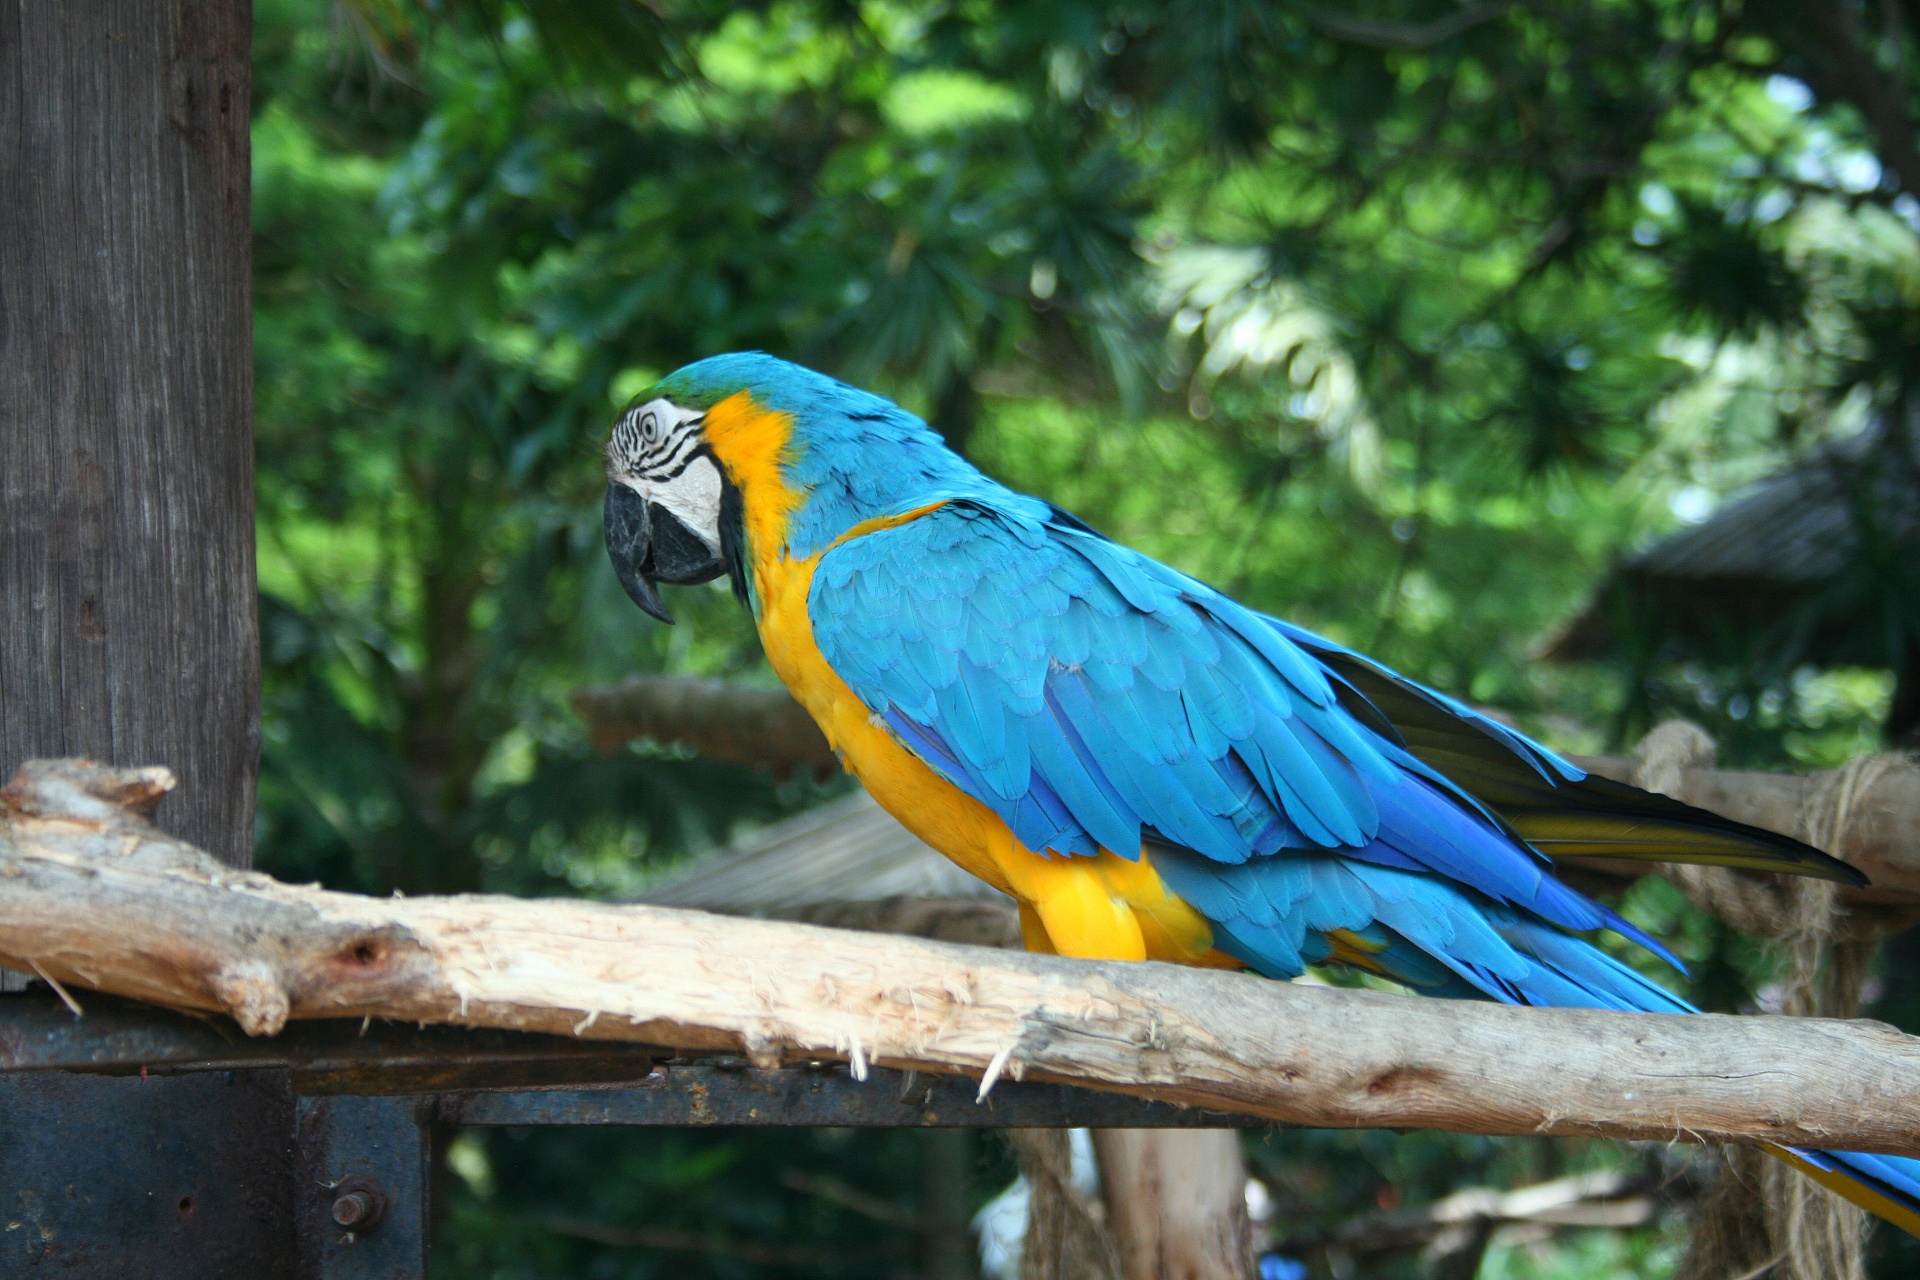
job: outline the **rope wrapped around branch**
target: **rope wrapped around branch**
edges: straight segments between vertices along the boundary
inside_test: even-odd
[[[1083,1193],[1074,1183],[1069,1133],[1065,1130],[1011,1129],[1003,1131],[1029,1187],[1029,1211],[1020,1267],[1020,1280],[1122,1280],[1121,1262],[1101,1201]]]
[[[1751,1280],[1771,1273],[1780,1280],[1864,1280],[1865,1213],[1751,1146],[1721,1148],[1721,1172],[1696,1213],[1692,1238],[1675,1280]],[[1810,878],[1761,876],[1710,866],[1671,864],[1662,873],[1695,904],[1752,937],[1771,943],[1785,961],[1780,987],[1780,1011],[1791,1016],[1855,1017],[1880,939],[1913,920],[1910,910],[1843,904],[1835,883]],[[1797,835],[1809,845],[1841,858],[1865,798],[1892,772],[1916,768],[1912,759],[1896,752],[1862,755],[1826,777],[1803,802]],[[1715,766],[1712,739],[1696,724],[1675,719],[1653,729],[1634,752],[1634,782],[1647,790],[1679,797],[1685,772]]]

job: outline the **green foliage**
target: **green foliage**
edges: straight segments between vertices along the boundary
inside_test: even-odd
[[[1830,31],[1797,32],[1780,6],[1637,0],[1460,6],[1428,0],[1309,6],[1066,0],[966,4],[589,0],[261,0],[256,12],[255,250],[260,552],[266,672],[261,862],[279,874],[368,889],[631,893],[684,855],[818,799],[820,791],[642,746],[598,759],[564,700],[577,684],[659,669],[769,681],[748,623],[721,589],[678,589],[673,630],[644,624],[599,551],[597,447],[616,404],[688,358],[759,346],[899,395],[990,471],[1133,544],[1463,696],[1508,708],[1561,747],[1597,750],[1672,709],[1704,718],[1737,762],[1830,764],[1870,743],[1891,691],[1882,675],[1689,666],[1620,674],[1543,665],[1536,655],[1618,553],[1677,525],[1797,451],[1905,402],[1920,346],[1920,209],[1880,175],[1906,161]],[[462,1140],[447,1275],[898,1274],[919,1246],[776,1182],[781,1167],[809,1167],[902,1203],[932,1149],[913,1135],[496,1135]],[[1263,1141],[1254,1155],[1299,1225],[1351,1217],[1391,1185],[1406,1204],[1611,1155],[1474,1139],[1292,1134]],[[1672,896],[1643,890],[1626,907],[1694,962],[1697,998],[1737,1008],[1766,984],[1767,961]],[[1650,1234],[1493,1255],[1488,1275],[1663,1274],[1672,1250]],[[619,1233],[659,1229],[849,1254],[808,1266],[604,1244]],[[1908,65],[1900,35],[1864,64],[1883,77]],[[1006,1177],[1004,1157],[984,1150],[976,1201]],[[553,1230],[560,1217],[598,1223],[603,1243]]]
[[[930,1210],[923,1163],[929,1135],[908,1131],[805,1130],[548,1132],[468,1130],[457,1138],[449,1160],[448,1215],[436,1271],[504,1278],[570,1276],[658,1278],[811,1274],[875,1280],[901,1275],[930,1261],[913,1221]],[[957,1140],[960,1177],[981,1189],[996,1189],[1013,1177],[1012,1161],[992,1136],[963,1131],[940,1138]]]

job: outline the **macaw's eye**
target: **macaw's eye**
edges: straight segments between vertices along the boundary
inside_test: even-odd
[[[643,414],[640,424],[643,436],[646,441],[651,443],[657,440],[659,432],[659,423],[657,414],[650,410]]]

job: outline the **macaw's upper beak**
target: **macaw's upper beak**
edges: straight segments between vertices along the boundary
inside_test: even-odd
[[[652,528],[646,502],[639,494],[624,484],[609,482],[604,511],[605,538],[610,558],[619,580],[628,594],[647,614],[671,625],[674,620],[664,607],[651,568]]]
[[[666,508],[656,503],[650,504],[629,486],[613,481],[608,487],[605,505],[605,534],[609,555],[619,580],[631,598],[649,615],[671,625],[674,620],[664,607],[656,583],[692,584],[712,580],[727,572],[722,556]]]

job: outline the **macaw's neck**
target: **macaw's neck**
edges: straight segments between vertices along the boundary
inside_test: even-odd
[[[729,480],[739,493],[748,572],[757,611],[761,585],[758,581],[768,560],[779,557],[786,546],[793,513],[803,505],[806,495],[790,484],[786,469],[792,453],[793,415],[758,405],[747,391],[741,391],[715,404],[705,416],[704,435]]]
[[[704,435],[740,495],[748,565],[757,589],[766,570],[775,562],[810,560],[839,539],[876,521],[890,521],[907,512],[975,491],[1004,491],[942,445],[939,437],[917,419],[877,397],[862,396],[859,415],[830,407],[808,412],[803,424],[793,412],[763,404],[743,390],[715,404],[706,415]]]

